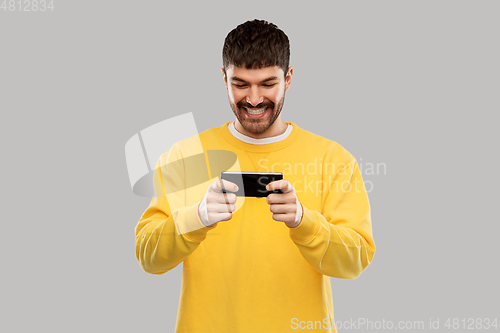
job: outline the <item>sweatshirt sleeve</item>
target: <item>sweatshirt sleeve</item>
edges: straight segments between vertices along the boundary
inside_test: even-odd
[[[305,259],[314,269],[322,274],[332,277],[348,279],[356,279],[371,262],[375,252],[375,246],[372,234],[370,207],[367,194],[357,162],[354,158],[329,184],[329,190],[324,197],[322,212],[310,209],[301,203],[303,214],[300,224],[294,228],[290,228],[290,237],[296,245]]]
[[[198,210],[199,202],[188,202],[186,195],[185,183],[182,159],[172,162],[172,156],[176,155],[176,148],[174,147],[167,153],[162,155],[156,164],[153,179],[155,194],[146,210],[141,217],[135,229],[136,239],[135,243],[136,257],[140,265],[145,272],[153,274],[163,274],[175,267],[190,255],[206,237],[208,231],[217,227],[205,227],[199,219]],[[189,229],[181,227],[189,225]]]

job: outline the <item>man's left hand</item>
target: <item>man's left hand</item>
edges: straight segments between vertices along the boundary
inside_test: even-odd
[[[296,220],[297,210],[301,210],[300,203],[296,195],[294,188],[288,180],[283,179],[269,183],[266,187],[267,191],[272,191],[280,189],[284,192],[282,193],[273,193],[268,195],[266,201],[270,206],[270,210],[273,214],[272,217],[275,221],[284,222],[290,229],[295,227],[301,222],[301,217]]]

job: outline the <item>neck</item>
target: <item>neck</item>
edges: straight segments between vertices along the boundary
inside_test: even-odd
[[[280,115],[272,125],[268,129],[261,133],[252,133],[245,130],[241,124],[237,119],[234,123],[235,129],[240,133],[253,138],[259,139],[277,136],[283,134],[286,130],[288,125],[282,120]]]

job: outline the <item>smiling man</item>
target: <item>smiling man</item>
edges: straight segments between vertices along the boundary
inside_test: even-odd
[[[287,71],[285,76],[282,68],[275,66],[256,69],[248,69],[229,64],[227,68],[222,68],[224,79],[228,93],[230,105],[237,119],[235,125],[235,129],[239,132],[245,135],[256,138],[272,137],[284,133],[288,125],[281,118],[281,111],[284,105],[285,93],[288,89],[290,85],[293,72],[291,66]],[[228,77],[230,82],[228,85]]]
[[[335,332],[330,277],[349,279],[357,278],[371,262],[375,252],[368,197],[356,159],[338,143],[314,134],[291,122],[284,122],[281,117],[285,96],[291,84],[293,70],[289,65],[290,51],[288,37],[273,24],[258,19],[241,24],[228,34],[224,42],[222,74],[235,121],[203,132],[197,136],[177,143],[159,159],[154,177],[155,195],[136,227],[136,256],[142,268],[148,273],[162,275],[183,262],[183,277],[176,332],[293,332],[300,328],[321,332]],[[231,170],[250,172],[282,172],[284,179],[269,183],[266,190],[283,192],[269,194],[266,199],[251,197],[242,198],[222,191],[237,192],[238,185],[218,179],[186,189],[189,165],[178,162],[191,155],[197,139],[202,144],[205,155],[214,150],[230,151],[238,157]],[[178,193],[174,198],[165,193]],[[202,166],[195,166],[202,173]]]

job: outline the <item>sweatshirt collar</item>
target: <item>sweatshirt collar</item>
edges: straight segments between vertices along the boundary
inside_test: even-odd
[[[243,134],[237,131],[234,125],[234,122],[230,122],[228,125],[228,129],[231,134],[236,138],[246,143],[259,145],[275,143],[285,139],[289,136],[293,129],[293,125],[287,123],[287,128],[285,132],[279,135],[273,137],[263,138],[258,139]]]
[[[278,141],[268,142],[261,144],[250,143],[242,140],[234,136],[231,132],[228,127],[231,122],[227,122],[218,128],[220,133],[224,139],[234,146],[240,149],[251,152],[269,152],[274,151],[285,148],[296,140],[301,130],[297,125],[291,122],[285,122],[289,125],[287,128],[286,132],[278,136],[265,139],[274,139],[279,138]],[[264,139],[256,139],[260,141]],[[287,131],[291,131],[288,133],[287,135]]]

